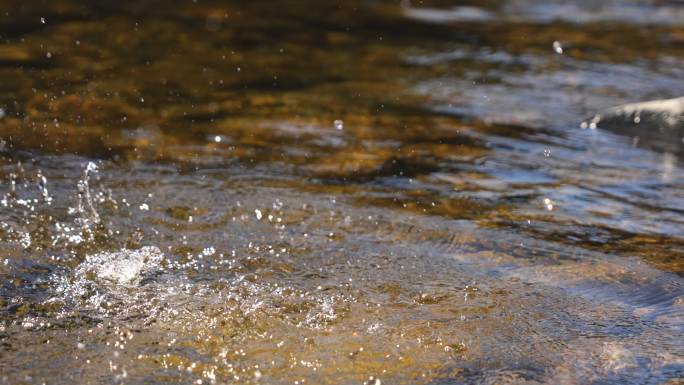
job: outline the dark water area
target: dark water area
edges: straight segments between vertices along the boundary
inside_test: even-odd
[[[684,373],[684,127],[680,116],[598,120],[591,117],[627,103],[677,98],[684,95],[684,3],[675,0],[553,1],[521,0],[435,1],[8,1],[0,3],[0,384],[681,384]]]

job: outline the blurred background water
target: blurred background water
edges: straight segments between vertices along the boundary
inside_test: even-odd
[[[620,104],[684,96],[684,3],[676,0],[555,1],[520,0],[454,1],[92,1],[6,1],[0,8],[0,383],[15,384],[191,384],[599,384],[610,383],[679,384],[684,376],[684,146],[681,123],[641,122],[632,115],[612,125],[591,124],[593,116]]]

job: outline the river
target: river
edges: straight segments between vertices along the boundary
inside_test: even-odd
[[[676,0],[548,1],[532,0],[444,1],[130,1],[7,1],[0,6],[0,383],[5,384],[580,384],[680,384],[684,369],[684,142],[635,120],[609,129],[586,123],[596,114],[621,104],[684,96],[684,5]]]

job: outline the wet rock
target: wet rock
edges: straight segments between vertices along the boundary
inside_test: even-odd
[[[626,104],[612,108],[594,117],[591,121],[599,126],[624,125],[635,124],[654,129],[663,130],[671,128],[684,128],[684,97],[679,98]]]
[[[582,128],[603,128],[633,137],[635,144],[642,143],[659,151],[680,153],[684,154],[684,97],[671,99],[651,101],[627,104],[612,108],[596,115],[591,119],[582,123]]]

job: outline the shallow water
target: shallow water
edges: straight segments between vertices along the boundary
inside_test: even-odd
[[[428,1],[272,2],[75,2],[5,2],[0,9],[0,382],[10,384],[189,384],[520,384],[682,383],[684,369],[684,143],[653,128],[633,123],[607,129],[580,124],[596,113],[623,103],[684,96],[684,5],[676,1],[545,2],[533,0],[470,2]]]

